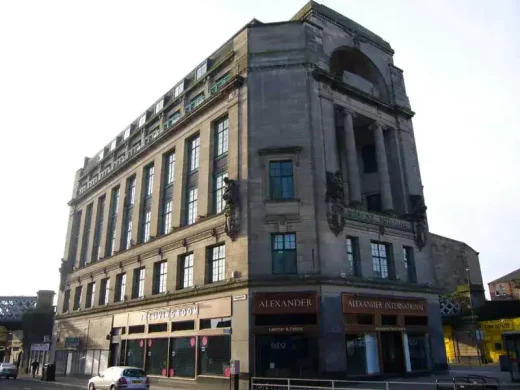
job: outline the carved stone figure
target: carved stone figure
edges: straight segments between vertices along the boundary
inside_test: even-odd
[[[236,238],[240,230],[240,216],[239,197],[238,186],[235,180],[232,180],[228,178],[224,178],[225,189],[222,197],[226,204],[225,209],[226,222],[225,229],[226,234],[233,240]]]
[[[327,214],[327,218],[330,228],[337,237],[343,230],[345,225],[344,210],[344,197],[342,176],[340,171],[336,171],[335,173],[330,172],[326,172],[326,200],[328,205]]]
[[[426,244],[427,240],[427,236],[426,215],[427,206],[425,204],[423,195],[411,195],[412,212],[406,216],[408,220],[412,222],[414,228],[414,232],[415,240],[417,247],[421,250]]]

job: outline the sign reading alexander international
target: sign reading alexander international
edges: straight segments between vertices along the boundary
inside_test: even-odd
[[[253,315],[270,314],[291,314],[314,313],[318,313],[318,297],[316,292],[279,292],[275,293],[264,293],[256,294],[253,299]]]
[[[342,295],[343,313],[377,313],[400,314],[418,314],[427,315],[427,303],[425,299],[421,298],[395,297],[368,295],[362,295],[345,293]]]

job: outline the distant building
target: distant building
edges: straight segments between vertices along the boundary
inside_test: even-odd
[[[491,300],[495,301],[504,300],[520,300],[520,269],[518,269],[493,281],[488,284]]]

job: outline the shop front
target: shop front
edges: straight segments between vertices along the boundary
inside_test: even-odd
[[[319,332],[318,316],[319,312],[318,294],[314,292],[278,292],[256,294],[253,299],[254,333],[254,358],[255,376],[262,377],[301,377],[306,378],[315,376],[318,372],[319,362],[318,348]]]
[[[230,297],[179,305],[149,309],[128,313],[115,315],[112,332],[111,359],[119,364],[145,368],[148,375],[173,378],[194,379],[200,376],[206,376],[226,378],[230,376],[232,312]]]
[[[400,374],[411,372],[427,371],[431,369],[431,362],[428,323],[428,306],[426,300],[421,298],[396,297],[369,295],[363,295],[344,293],[342,297],[342,302],[345,325],[345,333],[347,372],[348,376],[387,375]]]

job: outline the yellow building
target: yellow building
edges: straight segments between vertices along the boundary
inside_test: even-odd
[[[487,362],[499,362],[499,356],[505,354],[505,352],[502,337],[503,333],[509,331],[516,331],[520,330],[520,318],[516,318],[512,319],[505,319],[486,321],[479,322],[483,333],[483,353]]]

